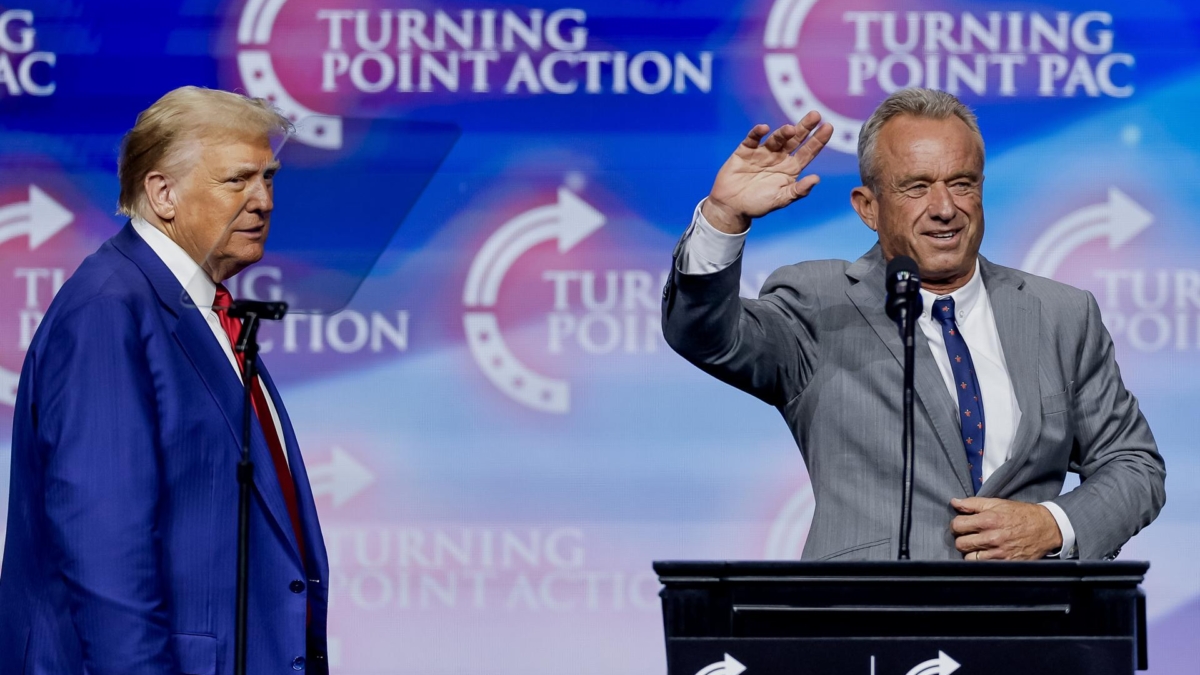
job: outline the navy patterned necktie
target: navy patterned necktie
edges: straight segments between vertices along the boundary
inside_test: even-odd
[[[966,343],[955,321],[955,309],[953,297],[934,301],[931,315],[941,326],[949,361],[955,382],[960,416],[960,428],[975,494],[981,489],[984,452],[984,412],[981,392],[972,359]]]

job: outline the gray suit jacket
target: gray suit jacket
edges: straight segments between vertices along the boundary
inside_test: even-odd
[[[738,298],[741,260],[716,274],[686,275],[675,266],[663,294],[663,329],[668,343],[681,355],[710,374],[775,406],[788,424],[806,462],[815,496],[815,514],[803,555],[805,559],[895,559],[900,506],[902,346],[897,329],[884,313],[884,260],[878,244],[853,264],[839,260],[805,262],[778,269],[767,280],[757,301]],[[1080,558],[1111,557],[1135,533],[1154,519],[1165,502],[1165,466],[1136,400],[1123,386],[1110,338],[1091,293],[979,259],[1021,413],[1010,458],[985,482],[978,496],[1031,502],[1054,501],[1066,512],[1075,531]],[[974,495],[958,425],[957,406],[948,393],[923,333],[916,331],[915,488],[911,548],[913,559],[961,559],[948,526],[955,514],[948,500]],[[1080,474],[1081,486],[1060,496],[1067,470]]]

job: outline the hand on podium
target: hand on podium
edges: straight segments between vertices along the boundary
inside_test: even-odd
[[[1037,560],[1062,547],[1062,536],[1054,517],[1046,507],[1041,505],[1002,499],[972,497],[965,499],[951,499],[951,505],[961,514],[952,520],[951,529],[956,538],[956,547],[968,561],[985,560]]]

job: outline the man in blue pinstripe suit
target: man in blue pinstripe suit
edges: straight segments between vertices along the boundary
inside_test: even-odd
[[[120,162],[121,208],[131,221],[82,264],[54,300],[26,356],[15,411],[9,515],[0,587],[0,675],[211,675],[233,673],[237,486],[242,411],[241,364],[232,350],[221,304],[222,281],[261,258],[269,227],[276,162],[270,140],[288,131],[289,123],[263,102],[224,92],[187,87],[171,92],[141,114],[123,144]],[[252,498],[248,673],[325,672],[328,562],[307,476],[288,415],[266,369],[261,366],[252,445],[256,491]]]

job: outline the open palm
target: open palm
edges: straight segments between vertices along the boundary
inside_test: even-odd
[[[824,147],[832,136],[833,128],[828,124],[822,125],[819,112],[808,112],[796,125],[785,125],[766,136],[770,130],[766,124],[756,125],[724,164],[718,173],[706,204],[705,215],[714,226],[726,232],[739,233],[747,229],[751,219],[763,216],[806,196],[819,181],[819,176],[809,175],[797,181],[800,174]]]

